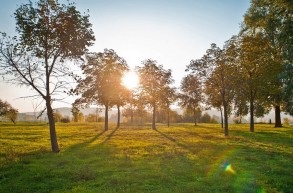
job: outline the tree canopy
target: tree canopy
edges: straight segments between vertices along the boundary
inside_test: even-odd
[[[158,106],[163,103],[164,96],[168,95],[169,90],[170,92],[170,87],[174,80],[172,78],[171,70],[165,70],[162,65],[157,65],[157,61],[149,59],[147,59],[142,62],[143,66],[141,67],[137,67],[137,70],[140,76],[140,93],[142,97],[146,104],[147,104],[152,108],[153,112],[152,129],[156,129],[155,119],[156,117],[156,111]]]
[[[121,82],[122,77],[125,72],[128,68],[126,61],[121,57],[117,55],[116,51],[109,49],[105,49],[104,52],[86,54],[86,62],[81,66],[83,73],[85,77],[78,80],[78,84],[74,92],[78,95],[82,96],[74,102],[77,104],[82,105],[105,105],[105,130],[108,130],[108,109],[115,105],[119,106],[123,104],[123,98],[126,94],[124,93],[128,92],[124,88]]]

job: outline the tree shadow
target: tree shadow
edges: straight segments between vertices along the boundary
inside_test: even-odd
[[[194,154],[199,152],[200,151],[191,148],[187,145],[182,143],[170,136],[162,132],[157,129],[153,130],[157,132],[160,134],[160,135],[172,142],[176,144],[175,145],[186,150],[190,153]]]
[[[107,137],[102,143],[99,144],[103,145],[104,144],[112,138],[112,137],[119,128],[120,127],[116,127]]]
[[[103,131],[99,133],[90,140],[86,143],[91,143],[95,141],[102,135],[106,132],[104,129]]]
[[[169,140],[173,142],[178,143],[175,141],[177,140],[173,138],[162,132],[157,129],[154,130],[164,137]]]

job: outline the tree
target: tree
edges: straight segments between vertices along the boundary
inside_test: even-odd
[[[201,103],[203,99],[201,85],[198,78],[194,75],[190,74],[183,78],[181,82],[180,89],[181,93],[178,95],[179,99],[179,106],[180,106],[193,112],[194,125],[196,126],[197,122],[197,117],[196,115],[200,108],[200,101]]]
[[[170,113],[171,109],[170,107],[173,102],[174,104],[174,100],[175,102],[177,98],[176,89],[175,87],[170,87],[169,85],[165,87],[165,92],[164,90],[165,95],[163,95],[162,100],[160,107],[162,110],[166,112],[167,116],[167,125],[169,128],[170,124]]]
[[[87,122],[97,122],[97,118],[96,114],[90,113],[92,114],[88,114],[85,119]]]
[[[266,38],[271,50],[267,56],[266,60],[271,59],[270,63],[273,64],[273,69],[271,66],[271,77],[268,81],[270,84],[268,98],[275,108],[275,127],[282,127],[281,120],[281,105],[283,104],[287,110],[286,106],[292,102],[293,95],[293,91],[288,91],[287,89],[283,89],[284,87],[293,90],[292,84],[282,80],[287,79],[292,79],[293,75],[292,71],[286,79],[282,74],[286,74],[286,70],[292,66],[293,60],[293,32],[292,27],[293,23],[292,12],[292,0],[281,0],[277,1],[273,0],[252,0],[251,5],[244,17],[244,22],[243,31],[257,31],[262,33]]]
[[[62,117],[63,118],[62,114],[58,111],[54,112],[53,111],[54,121],[55,122],[61,122]]]
[[[216,44],[212,44],[210,49],[208,49],[205,55],[200,59],[196,60],[192,60],[187,67],[187,71],[190,70],[200,79],[200,83],[205,87],[205,93],[209,98],[208,99],[210,104],[216,104],[219,108],[219,101],[221,101],[221,105],[223,108],[224,114],[225,136],[228,136],[228,116],[231,111],[231,104],[233,100],[234,96],[234,75],[236,71],[235,62],[234,55],[235,57],[235,37],[233,37],[226,42],[223,49],[220,49]],[[215,97],[218,97],[215,102]]]
[[[67,82],[65,77],[71,74],[68,67],[65,62],[68,60],[80,59],[87,50],[86,48],[91,45],[94,38],[89,21],[89,15],[82,15],[76,9],[75,5],[71,3],[67,5],[60,5],[57,0],[40,0],[34,4],[31,1],[27,4],[23,4],[16,10],[14,14],[16,21],[18,37],[11,38],[3,34],[0,43],[0,68],[7,79],[11,78],[9,82],[30,87],[36,94],[34,96],[39,96],[45,101],[50,130],[51,145],[53,152],[59,152],[59,148],[57,138],[53,114],[52,104],[57,98],[56,94],[63,93],[66,88]]]
[[[291,65],[286,65],[285,69],[281,75],[281,79],[283,83],[282,91],[282,95],[283,103],[285,112],[289,113],[292,117],[293,115],[293,63],[292,61]]]
[[[234,88],[236,88],[236,95],[240,98],[244,99],[249,103],[250,121],[250,131],[254,133],[254,117],[256,114],[256,106],[265,105],[264,103],[267,101],[267,88],[270,88],[270,82],[273,65],[270,61],[271,60],[269,56],[270,52],[270,47],[266,38],[261,32],[253,34],[242,34],[242,36],[239,36],[237,46],[238,46],[237,51],[239,53],[234,56],[238,59],[237,66],[237,78],[235,78],[238,86]]]
[[[208,113],[204,113],[201,117],[200,119],[201,123],[210,123],[211,121],[211,117]]]
[[[199,121],[201,116],[201,110],[199,109],[197,109],[195,116],[194,113],[192,110],[185,108],[183,111],[182,120],[183,122],[194,123],[194,119],[195,120]]]
[[[155,60],[147,59],[142,62],[143,66],[141,67],[136,67],[140,77],[140,90],[142,97],[146,104],[148,104],[152,109],[152,116],[153,114],[152,123],[152,129],[156,129],[156,112],[159,105],[162,104],[163,100],[164,100],[164,96],[168,95],[168,89],[173,82],[171,71],[169,68],[169,70],[165,70],[162,65],[157,65],[157,63]]]
[[[87,54],[86,56],[87,62],[82,65],[82,70],[85,77],[84,79],[79,79],[78,84],[76,88],[73,92],[77,94],[77,95],[81,94],[81,98],[77,99],[75,103],[81,105],[83,104],[88,105],[92,104],[105,106],[105,122],[104,129],[108,131],[108,110],[115,105],[117,105],[120,114],[120,107],[123,102],[124,91],[121,84],[121,80],[124,73],[128,68],[126,61],[121,57],[119,57],[115,51],[111,49],[105,49],[104,52],[95,53]]]
[[[84,120],[84,116],[82,112],[75,106],[73,105],[72,109],[71,110],[73,118],[73,121],[76,122],[80,122]]]
[[[114,95],[113,100],[117,107],[117,128],[121,127],[120,126],[121,111],[120,108],[121,107],[125,105],[126,105],[127,101],[129,101],[129,98],[131,94],[131,91],[125,88],[121,83],[121,76],[118,80],[116,84],[116,95]],[[119,81],[120,79],[120,83]]]
[[[7,118],[15,124],[16,122],[18,110],[13,108],[8,102],[5,102],[0,99],[0,117],[3,116]]]

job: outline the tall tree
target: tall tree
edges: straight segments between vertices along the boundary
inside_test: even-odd
[[[226,42],[223,49],[220,49],[216,44],[212,44],[210,49],[208,49],[205,55],[200,59],[196,60],[192,60],[186,70],[190,70],[197,75],[200,79],[201,84],[205,86],[205,92],[207,96],[216,96],[220,97],[221,105],[223,106],[225,131],[225,136],[228,136],[228,115],[230,114],[231,104],[233,100],[234,94],[234,72],[236,71],[234,57],[235,37],[233,37]],[[214,97],[208,99],[213,101]],[[217,104],[214,102],[209,102],[212,104]]]
[[[74,91],[77,95],[81,94],[81,98],[77,99],[76,102],[78,104],[82,104],[91,105],[89,104],[104,105],[105,107],[105,122],[104,129],[108,131],[108,111],[112,106],[117,105],[121,105],[121,101],[120,97],[122,97],[122,89],[121,81],[123,74],[128,68],[126,61],[122,57],[118,56],[114,50],[110,49],[105,49],[104,52],[94,53],[86,55],[87,62],[82,65],[83,74],[85,75],[85,79],[79,79],[77,87]]]
[[[168,93],[169,90],[165,88],[170,88],[170,86],[174,81],[172,78],[171,70],[165,70],[162,65],[157,65],[157,63],[155,60],[147,59],[142,62],[143,66],[141,67],[137,67],[137,72],[139,73],[140,79],[141,94],[145,103],[149,105],[152,109],[153,113],[152,124],[152,129],[156,129],[156,114],[157,108],[162,102],[164,98]]]
[[[71,3],[67,5],[63,4],[59,4],[57,0],[40,0],[34,4],[30,1],[28,4],[24,4],[19,7],[14,14],[16,21],[16,25],[17,37],[11,38],[3,34],[0,43],[0,67],[8,79],[10,78],[9,82],[30,87],[40,97],[45,101],[50,130],[51,145],[53,152],[59,152],[52,107],[52,102],[57,100],[56,95],[59,92],[63,92],[67,84],[65,77],[71,74],[70,69],[65,63],[66,60],[73,60],[81,58],[95,39],[91,27],[88,14],[82,15],[76,9],[75,4]]]
[[[250,121],[250,131],[254,133],[254,117],[257,113],[258,117],[260,115],[255,107],[266,102],[267,98],[267,88],[269,88],[269,84],[273,67],[268,56],[271,48],[269,46],[265,36],[260,32],[255,33],[243,34],[239,37],[237,45],[238,56],[236,53],[235,57],[238,60],[237,65],[237,78],[235,78],[237,85],[236,89],[238,97],[243,98],[249,103]]]
[[[179,97],[179,106],[180,106],[193,112],[194,124],[196,127],[197,123],[197,112],[199,111],[200,107],[200,103],[203,102],[202,90],[201,85],[198,78],[194,75],[190,74],[183,78],[181,82],[180,89],[181,92],[178,97]]]
[[[293,22],[293,18],[292,14],[293,8],[292,0],[252,0],[251,5],[244,17],[244,22],[243,31],[256,31],[261,32],[266,38],[271,48],[272,48],[267,57],[271,60],[270,63],[273,64],[273,69],[271,66],[271,79],[267,81],[270,83],[269,96],[268,98],[275,108],[275,127],[282,127],[281,120],[281,105],[287,105],[293,97],[293,86],[283,81],[284,76],[280,74],[288,74],[287,79],[292,79],[293,73],[284,73],[288,68],[292,67],[293,59],[293,28],[292,30]]]

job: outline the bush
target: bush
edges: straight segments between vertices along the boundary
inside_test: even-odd
[[[65,123],[69,123],[70,122],[70,118],[68,117],[62,117],[60,121],[60,122]]]

